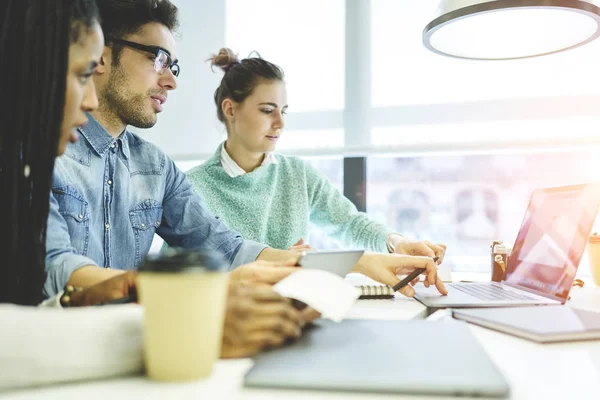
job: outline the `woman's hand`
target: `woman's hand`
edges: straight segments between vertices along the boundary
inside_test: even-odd
[[[441,294],[446,295],[447,291],[442,281],[437,277],[437,265],[431,257],[391,254],[365,253],[358,262],[353,271],[361,273],[379,282],[391,286],[393,286],[400,282],[398,275],[406,275],[418,268],[426,268],[422,274],[426,277],[424,283],[425,286],[435,285],[438,290]],[[411,297],[415,296],[415,290],[408,285],[398,291],[406,296]],[[411,283],[416,284],[417,280]]]
[[[447,246],[441,243],[435,244],[428,241],[421,241],[415,240],[395,234],[391,234],[388,239],[388,241],[393,248],[395,254],[411,255],[415,256],[438,257],[437,265],[440,265],[443,261]]]
[[[112,278],[108,279],[81,291],[72,293],[70,302],[72,306],[87,306],[94,305],[121,298],[126,297],[135,292],[136,288],[136,271],[122,271],[124,272]]]
[[[288,250],[300,253],[307,252],[312,252],[317,251],[309,245],[304,242],[304,238],[300,238],[298,242],[289,248]]]

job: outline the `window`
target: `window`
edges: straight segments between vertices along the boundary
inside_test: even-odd
[[[476,151],[475,150],[500,148],[525,149],[533,147],[541,148],[554,143],[563,146],[584,146],[588,144],[598,144],[600,121],[600,117],[572,117],[561,119],[535,119],[511,121],[476,122],[462,122],[443,124],[426,124],[376,127],[372,129],[372,141],[375,147],[382,148],[394,147],[400,150],[409,150],[415,148],[425,152],[433,150]]]
[[[367,211],[374,218],[396,230],[424,239],[434,239],[449,245],[447,262],[454,270],[490,271],[489,246],[492,240],[500,239],[512,246],[532,189],[600,180],[600,163],[593,152],[600,144],[600,85],[589,79],[600,66],[600,41],[557,55],[516,61],[484,62],[443,57],[428,51],[422,44],[422,31],[435,15],[439,0],[371,0],[371,114],[370,150],[367,166]],[[583,256],[580,268],[580,274],[588,274],[587,254]]]
[[[570,152],[507,154],[424,156],[408,157],[369,157],[367,168],[367,211],[373,218],[399,232],[418,238],[442,242],[448,245],[446,262],[454,271],[490,271],[489,246],[494,239],[503,240],[509,247],[513,245],[532,191],[536,188],[558,186],[600,180],[600,162],[593,151],[572,151]],[[586,254],[583,255],[579,272],[582,276],[590,273]]]
[[[344,131],[341,129],[328,129],[296,130],[284,129],[283,133],[277,144],[277,151],[283,153],[289,152],[293,154],[304,153],[314,153],[318,152],[327,153],[329,149],[341,149],[344,145]]]
[[[380,107],[421,104],[455,103],[488,100],[591,94],[600,95],[600,87],[592,78],[600,66],[600,40],[577,49],[545,57],[499,62],[484,62],[454,59],[437,55],[427,50],[422,44],[422,30],[435,16],[439,0],[372,0],[371,20],[372,32],[372,45],[373,107]]]

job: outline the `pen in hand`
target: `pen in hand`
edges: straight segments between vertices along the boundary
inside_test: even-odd
[[[393,288],[394,292],[395,292],[401,289],[407,285],[421,274],[427,270],[424,268],[418,268],[408,275],[397,284],[393,286]],[[433,260],[435,263],[440,258],[438,257],[434,257]]]

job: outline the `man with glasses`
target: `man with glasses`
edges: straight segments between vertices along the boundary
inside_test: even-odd
[[[290,253],[269,249],[259,243],[243,240],[239,234],[230,230],[206,210],[183,174],[167,156],[155,146],[126,130],[128,124],[140,128],[151,128],[156,122],[158,113],[162,112],[170,92],[176,88],[180,68],[177,60],[172,31],[177,27],[177,8],[168,1],[134,0],[98,1],[102,19],[102,27],[106,38],[104,51],[94,76],[100,107],[88,116],[89,122],[73,133],[80,136],[77,143],[69,145],[64,157],[57,160],[53,177],[47,243],[45,295],[57,294],[67,284],[84,288],[139,266],[149,251],[155,232],[171,245],[177,247],[220,251],[234,267],[254,262],[257,258],[290,259]],[[267,270],[260,279],[273,282],[290,273],[291,268],[251,264],[252,274],[242,268],[239,276],[256,276],[255,272]]]

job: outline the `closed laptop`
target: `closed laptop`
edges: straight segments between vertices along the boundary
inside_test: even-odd
[[[245,386],[250,387],[326,390],[361,392],[434,395],[504,397],[509,394],[509,385],[468,328],[467,324],[457,321],[443,321],[433,322],[421,320],[400,321],[346,320],[340,323],[320,321],[297,342],[287,347],[260,354],[255,359],[255,364],[245,377]]]

